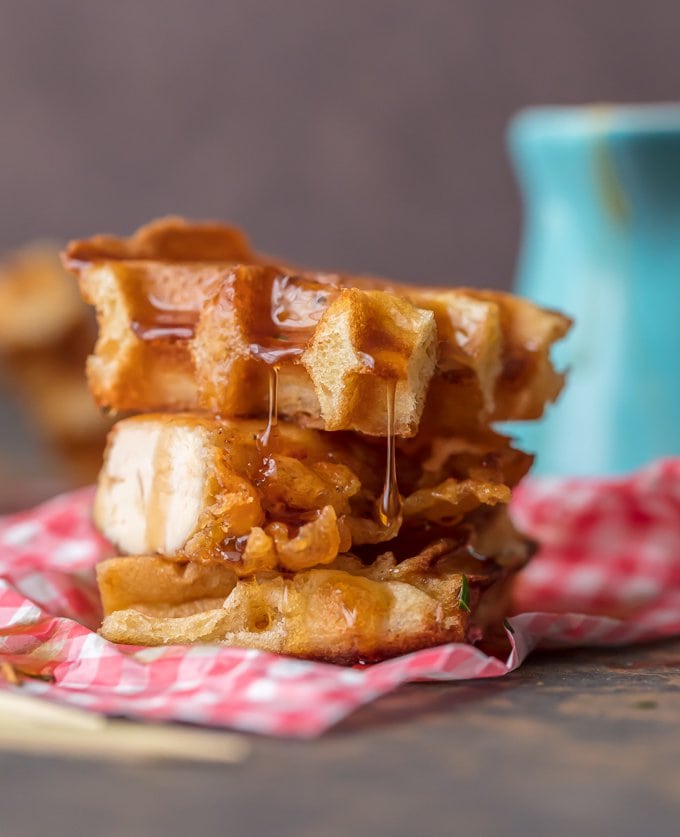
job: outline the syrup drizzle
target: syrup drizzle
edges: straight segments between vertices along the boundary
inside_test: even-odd
[[[258,435],[258,440],[261,451],[263,455],[263,467],[269,459],[272,446],[278,434],[278,390],[279,370],[278,366],[274,365],[268,367],[268,418],[266,428]]]
[[[297,365],[335,289],[327,281],[321,282],[302,276],[288,276],[272,270],[264,277],[260,305],[255,308],[253,321],[250,326],[249,353],[266,368],[268,376],[268,416],[266,428],[258,435],[258,445],[262,459],[259,479],[264,480],[274,464],[272,454],[278,435],[278,392],[280,367]]]
[[[380,523],[388,529],[400,516],[402,507],[402,501],[398,488],[396,464],[395,411],[396,380],[392,379],[387,381],[387,397],[386,401],[387,415],[387,441],[385,478],[383,490],[378,505],[378,515]]]

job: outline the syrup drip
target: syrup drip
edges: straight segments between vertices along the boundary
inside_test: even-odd
[[[266,427],[258,436],[258,440],[261,451],[263,455],[263,466],[267,463],[270,457],[272,445],[278,434],[278,387],[279,371],[278,366],[270,366],[268,369],[268,419]]]
[[[396,380],[387,380],[387,437],[386,466],[384,486],[378,506],[378,515],[381,525],[388,529],[401,515],[402,501],[398,488],[396,465],[395,410]]]
[[[278,366],[269,366],[269,400],[267,425],[257,436],[257,445],[260,461],[253,479],[254,483],[260,490],[262,499],[268,512],[272,514],[273,521],[286,526],[289,538],[295,538],[302,526],[316,519],[318,513],[312,510],[304,511],[286,508],[283,504],[276,502],[271,506],[267,506],[267,482],[276,478],[277,466],[276,460],[273,454],[277,451],[278,441],[280,437],[278,425],[278,393],[279,371]],[[237,545],[237,549],[243,549],[244,541],[241,545]]]
[[[272,455],[278,435],[278,392],[280,367],[296,364],[303,353],[316,326],[328,304],[333,288],[327,283],[300,276],[283,275],[272,270],[266,278],[258,305],[253,312],[254,318],[251,324],[249,349],[251,356],[257,359],[268,372],[268,418],[266,427],[258,436],[258,445],[262,459],[257,479],[258,483],[263,483],[276,465]]]

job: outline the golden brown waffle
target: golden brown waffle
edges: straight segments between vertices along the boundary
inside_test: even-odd
[[[101,634],[110,641],[147,645],[205,642],[216,642],[344,664],[378,660],[446,642],[465,641],[503,617],[508,590],[508,574],[492,562],[478,562],[465,553],[444,553],[435,549],[397,564],[389,554],[367,567],[354,558],[343,556],[329,568],[313,569],[292,574],[269,573],[241,579],[223,565],[178,564],[159,557],[113,558],[98,565],[98,578],[105,614]]]
[[[484,421],[536,418],[560,390],[563,378],[550,365],[549,347],[569,329],[569,319],[503,293],[404,287],[373,278],[314,273],[269,264],[248,249],[243,238],[229,226],[189,224],[173,218],[141,229],[130,240],[101,237],[69,245],[64,261],[79,277],[83,295],[97,310],[101,336],[87,367],[91,386],[98,403],[117,410],[141,411],[206,409],[226,416],[266,415],[272,366],[278,368],[278,412],[301,424],[331,430],[356,430],[373,435],[386,435],[388,392],[395,386],[395,434],[405,437],[416,433],[424,410],[426,424],[443,432],[464,432]]]

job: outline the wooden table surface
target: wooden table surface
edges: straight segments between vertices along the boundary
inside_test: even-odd
[[[244,764],[226,767],[180,764],[126,766],[3,754],[0,758],[0,833],[2,837],[155,835],[243,835],[306,836],[467,834],[478,835],[669,835],[678,833],[680,818],[680,640],[631,649],[534,654],[516,673],[501,679],[460,684],[412,684],[363,709],[319,740],[306,742],[252,738],[253,754]]]

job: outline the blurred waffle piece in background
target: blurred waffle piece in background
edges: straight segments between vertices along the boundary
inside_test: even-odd
[[[56,244],[41,241],[7,255],[0,264],[0,385],[17,397],[29,428],[52,461],[43,472],[55,471],[54,479],[48,483],[51,491],[85,484],[94,480],[99,469],[105,436],[110,424],[97,410],[86,384],[84,373],[85,360],[96,339],[96,324],[90,310],[83,304],[72,279],[61,267]],[[0,472],[9,472],[9,445],[13,440],[11,436],[3,444],[5,451],[0,458]],[[27,498],[35,501],[43,492],[40,486],[26,489],[24,484],[23,491],[37,496]],[[9,503],[3,496],[2,503],[5,508]]]

